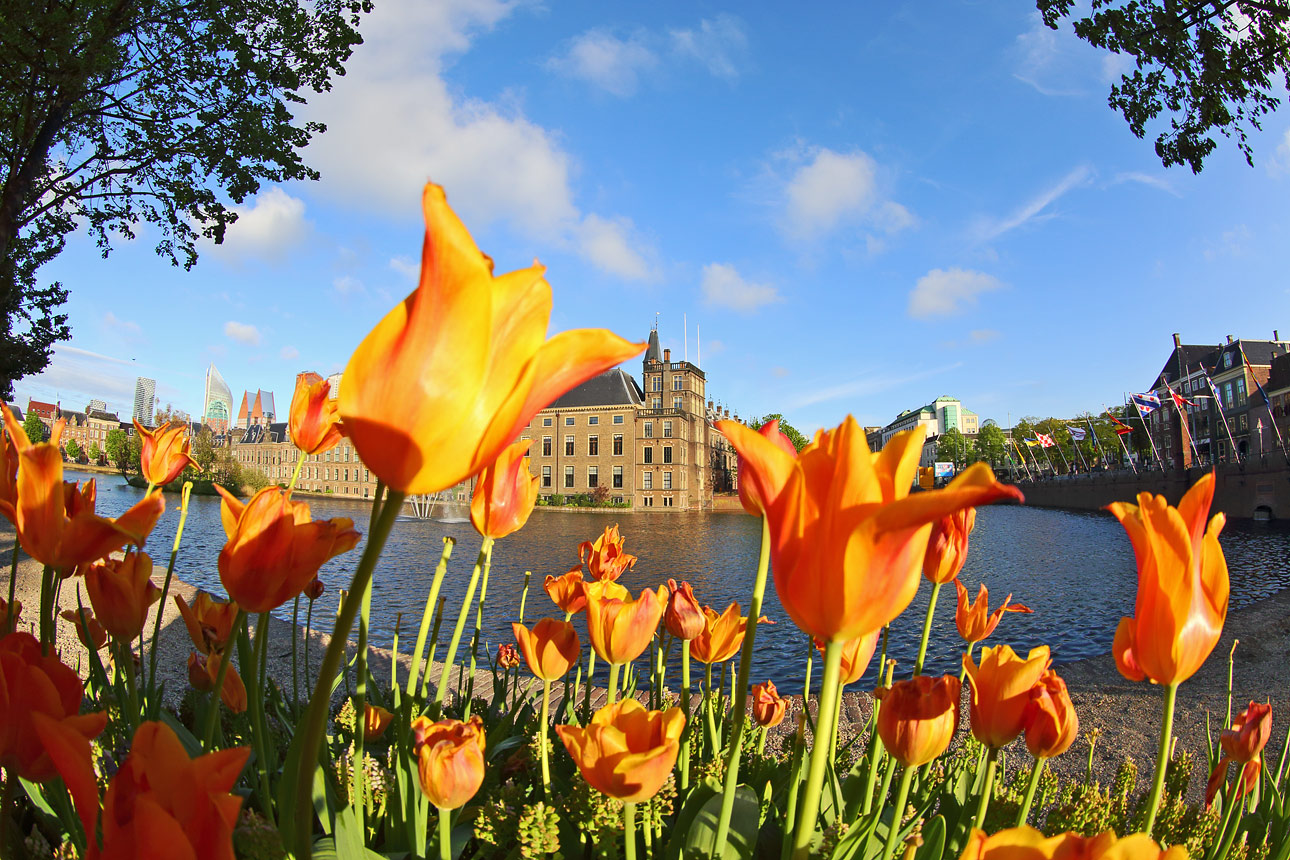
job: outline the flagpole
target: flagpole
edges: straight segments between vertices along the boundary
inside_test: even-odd
[[[1236,459],[1236,447],[1224,411],[1224,405],[1221,397],[1212,380],[1204,369],[1202,364],[1202,373],[1217,405],[1218,411],[1231,447],[1232,457]]]
[[[1117,438],[1128,461],[1135,474],[1137,474],[1136,466],[1124,440],[1124,435],[1117,432]],[[1105,413],[1113,419],[1113,423],[1115,423],[1114,415],[1113,417],[1106,406],[1103,404]]]
[[[1045,459],[1048,463],[1050,469],[1055,477],[1057,475],[1054,463],[1052,463],[1050,455],[1047,454],[1047,449],[1038,438],[1039,434],[1036,427],[1036,440],[1041,451],[1045,455]]]
[[[1268,410],[1270,422],[1284,456],[1287,456],[1286,447],[1272,411],[1270,399],[1254,375],[1253,367],[1244,352],[1243,345],[1238,344],[1244,364],[1250,378],[1254,383],[1260,395],[1265,400],[1265,406]],[[1248,385],[1247,387],[1247,398],[1248,396]]]
[[[1060,445],[1056,440],[1053,440],[1053,446],[1057,451],[1067,473],[1069,474],[1070,470],[1070,464],[1065,460],[1064,454],[1061,450]]]
[[[1200,460],[1198,448],[1195,442],[1195,438],[1194,425],[1191,424],[1189,416],[1187,420],[1189,435],[1196,458]],[[1185,370],[1188,380],[1190,377],[1190,365],[1185,365]],[[1212,441],[1212,435],[1211,433],[1210,452],[1210,458],[1212,462],[1212,452],[1213,448]],[[1199,404],[1192,403],[1199,408]],[[1193,393],[1193,400],[1195,396]]]
[[[1182,431],[1190,445],[1196,460],[1199,461],[1199,454],[1197,449],[1188,424],[1188,419],[1182,404],[1178,401],[1181,395],[1176,395],[1172,388],[1166,380],[1166,388],[1169,393],[1170,398],[1179,414]]]
[[[1086,419],[1092,439],[1094,450],[1098,453],[1098,458],[1102,463],[1103,469],[1105,466],[1105,454],[1101,448],[1099,439],[1096,435],[1096,431],[1091,419],[1092,415],[1086,415]]]
[[[1016,442],[1011,436],[1011,429],[1010,431],[1009,441],[1013,446],[1018,455],[1021,459],[1023,467],[1026,473],[1027,479],[1029,481],[1034,480],[1032,479],[1028,464],[1025,460],[1024,456],[1021,451]]]
[[[1079,440],[1070,432],[1071,428],[1067,426],[1068,433],[1071,439],[1073,447],[1081,462],[1086,471],[1090,471],[1087,462],[1083,456],[1078,444]]]
[[[1130,397],[1142,423],[1150,444],[1154,456],[1162,471],[1166,470],[1163,462],[1154,443],[1154,439],[1150,433],[1149,427],[1138,403]]]

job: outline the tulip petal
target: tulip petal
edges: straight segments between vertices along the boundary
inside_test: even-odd
[[[742,471],[741,487],[746,480],[756,484],[755,495],[768,507],[773,504],[786,484],[793,469],[794,458],[773,441],[747,426],[735,421],[722,420],[715,423],[715,428],[726,438],[739,454],[741,466],[748,465]],[[744,508],[755,516],[761,516],[762,510],[749,510],[746,503]]]
[[[1132,681],[1141,681],[1146,679],[1146,675],[1138,663],[1134,653],[1136,634],[1133,618],[1125,617],[1119,622],[1113,641],[1113,655],[1117,668],[1124,677]]]
[[[32,716],[32,722],[48,756],[66,785],[87,834],[94,834],[99,812],[99,796],[93,768],[90,739],[99,736],[107,724],[107,712],[100,712],[56,720],[45,713],[35,712]]]

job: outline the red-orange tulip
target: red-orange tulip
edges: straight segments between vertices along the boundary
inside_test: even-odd
[[[789,459],[775,458],[759,468],[753,466],[744,456],[740,457],[737,474],[739,498],[746,511],[754,516],[761,517],[768,506],[776,498],[786,482],[791,466],[791,460],[796,458],[797,450],[789,439],[779,428],[779,422],[777,418],[766,423],[756,432],[786,454]]]
[[[572,615],[585,608],[586,600],[583,590],[583,577],[580,564],[561,576],[547,575],[544,581],[544,590],[557,606],[567,614]]]
[[[1065,683],[1054,671],[1047,670],[1032,691],[1024,718],[1025,744],[1035,758],[1049,758],[1065,753],[1073,743],[1078,733],[1079,720]]]
[[[363,462],[391,488],[408,493],[432,493],[454,485],[492,463],[539,411],[570,389],[641,352],[646,344],[633,344],[605,330],[573,330],[545,339],[553,299],[540,265],[494,278],[491,259],[481,253],[437,186],[428,184],[422,200],[427,224],[419,286],[369,333],[350,359],[339,396],[339,412]]]
[[[527,521],[535,505],[538,493],[538,477],[530,473],[529,459],[526,453],[532,441],[521,439],[502,450],[496,461],[486,466],[477,479],[470,507],[470,519],[477,531],[483,536],[499,539],[518,531]]]
[[[980,584],[976,602],[969,601],[967,589],[959,580],[955,579],[958,600],[955,618],[957,627],[961,637],[971,645],[988,638],[995,629],[1005,612],[1030,613],[1034,611],[1020,604],[1010,604],[1012,594],[1008,595],[1000,606],[990,613],[988,603],[988,589],[984,583]]]
[[[129,641],[139,636],[146,622],[150,606],[161,598],[161,590],[151,582],[153,561],[145,552],[129,552],[121,559],[108,559],[89,566],[84,575],[87,593],[98,619],[111,635],[119,640]]]
[[[1225,784],[1230,764],[1235,763],[1240,767],[1236,782],[1236,796],[1240,797],[1253,790],[1257,782],[1262,764],[1261,753],[1270,739],[1272,726],[1271,705],[1251,702],[1248,707],[1233,719],[1231,729],[1223,731],[1220,736],[1220,743],[1223,753],[1212,772],[1207,785],[1206,804],[1211,803],[1221,787]]]
[[[683,581],[678,585],[675,580],[668,578],[669,597],[663,618],[664,624],[669,633],[678,639],[687,641],[692,640],[703,632],[706,626],[706,619],[702,608],[699,604],[688,581]]]
[[[1163,851],[1149,836],[1140,833],[1118,838],[1114,832],[1109,830],[1097,836],[1086,837],[1070,832],[1049,837],[1028,825],[999,831],[989,836],[979,829],[972,830],[960,860],[1189,860],[1186,847],[1177,844]]]
[[[380,738],[386,731],[393,719],[393,713],[382,707],[373,705],[365,702],[363,728],[364,741],[371,742]]]
[[[503,643],[498,646],[496,662],[498,666],[507,669],[514,668],[518,666],[520,662],[519,652],[514,644]]]
[[[413,753],[417,758],[419,782],[423,791],[432,804],[442,809],[455,809],[461,807],[475,795],[483,781],[485,769],[485,735],[482,721],[478,715],[474,715],[466,722],[450,719],[433,722],[423,716],[413,721],[411,729],[414,740]]]
[[[43,782],[61,774],[78,807],[97,799],[89,741],[103,732],[107,721],[106,711],[80,715],[83,689],[79,675],[53,655],[42,656],[40,643],[28,633],[16,632],[0,638],[0,764],[11,778],[15,775],[34,782]]]
[[[69,609],[60,612],[60,617],[72,623],[76,629],[79,640],[89,650],[98,650],[104,647],[108,641],[108,632],[89,608],[84,610],[84,621],[81,616],[81,610]],[[3,616],[3,607],[0,605],[0,616]]]
[[[1019,657],[1009,645],[983,647],[979,666],[966,653],[963,658],[963,665],[971,684],[970,718],[973,735],[985,746],[997,749],[1009,743],[1022,732],[1032,691],[1039,683],[1051,661],[1047,645],[1032,649],[1026,659]]]
[[[143,477],[155,486],[164,486],[179,476],[187,465],[192,465],[200,471],[201,467],[189,455],[190,441],[185,438],[185,426],[181,423],[169,423],[150,430],[134,420],[134,427],[142,442],[140,464]]]
[[[751,711],[754,722],[763,727],[772,728],[780,724],[785,718],[788,701],[779,695],[773,682],[769,681],[753,686]]]
[[[637,658],[648,646],[658,627],[666,604],[665,588],[660,588],[657,593],[649,589],[643,590],[637,600],[632,601],[629,594],[621,598],[607,595],[624,589],[612,581],[584,583],[583,589],[587,599],[586,612],[587,627],[592,646],[598,656],[612,664],[627,663]]]
[[[650,711],[636,700],[628,698],[600,708],[585,728],[566,725],[557,726],[556,731],[587,782],[605,795],[629,803],[641,802],[654,796],[665,783],[675,764],[680,748],[680,739],[685,727],[685,718],[680,709],[675,707],[662,711]]]
[[[881,630],[868,635],[842,643],[839,682],[844,685],[856,682],[863,676],[875,652],[881,636]],[[823,654],[825,650],[825,643],[815,639],[816,648]]]
[[[699,662],[707,664],[722,663],[738,653],[743,644],[748,619],[741,615],[739,603],[732,603],[719,615],[710,607],[703,607],[704,621],[704,630],[690,642],[691,657]]]
[[[521,624],[513,623],[512,629],[520,650],[531,672],[542,681],[555,681],[564,676],[580,658],[580,643],[575,627],[568,622],[544,617],[536,623],[531,632]]]
[[[880,453],[870,454],[861,428],[849,416],[837,429],[822,432],[792,460],[772,442],[732,421],[719,421],[716,428],[730,439],[747,465],[772,487],[786,469],[784,488],[771,500],[765,500],[772,542],[771,552],[776,590],[787,613],[802,630],[822,641],[847,641],[878,631],[903,611],[914,596],[932,522],[955,511],[1004,498],[1022,499],[1019,490],[998,483],[987,465],[975,464],[942,490],[909,495],[922,447],[922,429],[897,434]]]
[[[958,726],[961,688],[958,678],[952,676],[934,677],[921,675],[874,690],[874,697],[882,703],[878,710],[877,728],[885,749],[906,767],[917,767],[932,761],[947,749]]]
[[[618,525],[605,528],[605,532],[594,541],[583,541],[578,548],[579,560],[586,568],[588,574],[594,581],[614,581],[636,564],[637,557],[625,552],[623,548],[625,538],[619,535]]]
[[[358,543],[360,536],[348,518],[312,521],[309,506],[301,502],[293,502],[280,487],[263,488],[245,505],[216,484],[223,499],[221,514],[228,540],[217,559],[221,581],[230,596],[247,612],[267,612],[302,592],[317,575],[321,565],[333,557],[351,549]]]
[[[237,603],[230,601],[218,601],[205,591],[199,591],[191,606],[178,594],[174,595],[174,600],[179,610],[195,648],[204,653],[223,652],[233,632],[233,627],[238,611]]]
[[[319,577],[315,577],[306,587],[303,592],[310,601],[314,601],[321,597],[325,590],[324,584]]]
[[[1214,474],[1204,475],[1184,496],[1176,510],[1163,497],[1145,493],[1138,494],[1138,504],[1114,503],[1107,507],[1127,531],[1133,545],[1138,569],[1138,588],[1133,618],[1122,618],[1114,638],[1113,654],[1120,672],[1131,681],[1147,679],[1160,684],[1177,684],[1191,677],[1205,661],[1219,639],[1227,613],[1229,593],[1228,567],[1217,538],[1226,520],[1221,512],[1205,523],[1214,493]]]
[[[188,662],[188,674],[190,683],[195,689],[205,692],[213,689],[218,678],[222,657],[218,651],[207,654],[191,652]],[[232,713],[244,713],[247,709],[247,692],[236,667],[230,663],[225,675],[224,683],[221,692],[221,700]]]
[[[337,400],[331,397],[330,382],[315,373],[308,373],[298,380],[291,404],[289,420],[289,431],[291,442],[307,456],[322,453],[335,447],[346,434],[337,409]]]
[[[934,522],[923,564],[923,576],[933,583],[944,584],[957,578],[966,560],[970,534],[975,524],[976,511],[974,507],[968,507],[943,517]]]
[[[95,516],[96,486],[93,479],[81,487],[63,481],[63,463],[60,445],[64,421],[55,422],[50,442],[32,444],[7,408],[3,413],[6,427],[18,453],[18,498],[10,518],[15,524],[22,547],[31,557],[67,576],[79,565],[99,560],[129,543],[142,545],[166,506],[161,494],[151,494],[114,520]]]

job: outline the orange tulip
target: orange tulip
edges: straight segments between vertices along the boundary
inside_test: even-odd
[[[1041,646],[1031,650],[1023,661],[1008,644],[993,648],[983,647],[979,668],[970,655],[963,656],[963,666],[971,682],[971,697],[970,712],[972,733],[982,744],[995,749],[1001,748],[1017,737],[1025,727],[1025,718],[1032,691],[1046,672],[1051,661],[1048,646]]]
[[[238,611],[237,603],[230,601],[218,601],[205,591],[199,591],[191,606],[178,594],[173,596],[195,648],[204,653],[223,652],[233,632],[233,627]]]
[[[462,806],[474,796],[482,784],[485,770],[485,735],[481,718],[475,714],[466,722],[450,719],[433,722],[423,716],[413,721],[411,729],[414,740],[413,753],[417,760],[419,781],[423,791],[433,805],[442,809],[455,809]]]
[[[512,629],[520,650],[531,672],[542,681],[555,681],[564,676],[580,658],[580,643],[575,627],[567,622],[549,618],[544,618],[536,623],[531,632],[521,624],[513,623]]]
[[[770,503],[776,498],[786,482],[792,459],[796,459],[797,451],[790,440],[779,428],[778,418],[766,423],[756,432],[786,454],[789,459],[777,457],[771,462],[769,470],[756,468],[741,454],[737,471],[739,499],[746,511],[754,516],[761,517]]]
[[[388,728],[393,718],[393,713],[382,707],[373,705],[365,702],[364,710],[363,735],[365,742],[371,742],[380,738]]]
[[[408,493],[432,493],[454,485],[491,464],[538,412],[566,391],[640,353],[644,348],[602,329],[567,331],[547,340],[545,334],[551,309],[551,290],[539,265],[498,277],[492,275],[492,261],[481,253],[437,186],[427,185],[422,201],[427,224],[419,286],[369,333],[350,359],[339,396],[339,412],[363,462],[391,488]]]
[[[844,685],[856,682],[863,676],[875,652],[881,636],[881,630],[868,635],[842,643],[839,683]],[[816,648],[823,654],[825,650],[825,643],[815,639]]]
[[[586,568],[588,575],[595,581],[614,581],[636,564],[637,557],[625,552],[623,548],[625,538],[619,535],[618,525],[605,528],[604,533],[593,542],[584,540],[578,547],[579,560]]]
[[[10,612],[11,606],[4,598],[0,598],[0,637],[6,634],[15,631],[23,609],[21,601],[14,599],[12,606],[12,615]]]
[[[119,640],[128,641],[138,637],[146,622],[150,606],[161,598],[161,590],[151,582],[153,562],[145,552],[127,552],[121,560],[110,559],[90,565],[83,576],[91,604],[100,622],[112,636]]]
[[[192,858],[196,860],[233,860],[232,836],[241,809],[242,797],[230,793],[246,763],[250,750],[246,747],[224,749],[190,759],[181,741],[164,722],[144,722],[135,732],[128,757],[114,775],[103,798],[101,852],[91,846],[89,860],[124,860],[128,858],[161,856]]]
[[[731,603],[724,612],[719,615],[710,607],[704,606],[704,630],[690,643],[691,655],[697,661],[707,664],[721,663],[729,659],[739,652],[744,640],[748,619],[740,614],[740,607],[738,603]]]
[[[285,491],[275,486],[263,488],[245,505],[216,484],[223,499],[221,514],[228,540],[217,559],[222,583],[230,596],[247,612],[267,612],[299,594],[317,576],[320,566],[333,557],[352,549],[361,538],[349,518],[311,521],[309,505],[291,501]]]
[[[218,678],[222,657],[220,652],[211,652],[207,654],[191,652],[188,662],[188,674],[190,683],[195,689],[205,692],[213,689]],[[221,700],[232,713],[244,713],[247,709],[247,692],[236,667],[230,663],[225,675],[224,683],[221,692]]]
[[[32,444],[7,408],[2,411],[7,429],[18,454],[18,495],[10,519],[14,522],[23,549],[33,558],[67,576],[78,566],[104,558],[129,543],[142,545],[166,506],[161,494],[151,494],[114,520],[95,516],[96,482],[90,479],[83,487],[63,482],[63,464],[60,444],[64,421],[55,422],[50,442]]]
[[[612,581],[584,583],[583,589],[587,599],[586,618],[589,637],[596,654],[610,664],[622,664],[636,659],[648,646],[657,629],[666,604],[665,589],[661,587],[657,593],[649,589],[643,590],[636,601],[630,600],[630,593],[622,597],[608,596],[624,589]]]
[[[43,782],[61,774],[78,807],[98,798],[91,758],[90,741],[102,732],[107,722],[107,712],[80,714],[83,690],[79,675],[53,655],[42,656],[40,643],[28,633],[16,632],[0,638],[0,764],[12,780],[15,775],[33,782]]]
[[[1119,671],[1130,680],[1148,679],[1158,684],[1177,684],[1191,677],[1205,661],[1219,639],[1226,616],[1229,596],[1228,568],[1217,538],[1226,520],[1221,512],[1205,523],[1214,492],[1214,474],[1204,475],[1184,496],[1177,508],[1170,507],[1163,496],[1139,493],[1137,505],[1116,502],[1107,507],[1126,530],[1134,547],[1138,571],[1138,586],[1134,616],[1122,619],[1114,637],[1113,654]]]
[[[527,452],[532,440],[521,439],[502,450],[496,461],[486,466],[479,475],[471,501],[470,516],[472,524],[482,536],[499,539],[518,531],[527,521],[535,505],[538,493],[538,477],[531,474]]]
[[[943,517],[934,522],[923,564],[923,576],[933,583],[943,584],[956,579],[965,563],[968,549],[969,536],[975,525],[976,511],[974,507],[968,507]]]
[[[497,665],[503,668],[508,669],[517,667],[520,662],[520,656],[515,645],[503,643],[499,645],[496,659]]]
[[[201,471],[201,467],[189,456],[190,441],[184,437],[186,427],[181,423],[168,423],[153,430],[144,427],[135,419],[134,426],[142,441],[140,464],[143,477],[155,486],[164,486],[179,476],[187,465],[192,465]]]
[[[961,688],[958,678],[951,676],[934,677],[921,675],[874,690],[874,697],[882,703],[878,710],[877,729],[886,751],[907,767],[917,767],[932,761],[947,749],[958,726]]]
[[[773,682],[768,681],[753,686],[751,711],[754,721],[760,726],[767,728],[772,728],[780,724],[785,718],[788,701],[779,695]]]
[[[76,629],[79,640],[87,649],[92,651],[101,649],[108,643],[108,632],[89,609],[84,609],[84,619],[83,623],[80,610],[66,609],[59,613],[62,618],[72,623]],[[3,606],[0,606],[0,615],[3,615]]]
[[[0,513],[13,524],[16,514],[15,507],[17,503],[18,493],[17,472],[19,459],[14,439],[4,431],[4,427],[0,425]],[[7,414],[9,410],[6,404],[0,403],[0,408]]]
[[[685,727],[685,718],[679,708],[670,708],[665,711],[650,711],[636,700],[628,698],[597,710],[586,728],[566,725],[557,726],[556,731],[587,782],[603,794],[627,803],[635,803],[650,799],[660,790],[673,769],[680,749],[680,739]]]
[[[586,600],[583,590],[583,577],[580,564],[561,576],[547,575],[544,581],[544,589],[548,595],[562,611],[569,615],[575,614],[585,608]]]
[[[960,860],[1189,860],[1186,847],[1177,844],[1163,851],[1149,836],[1140,833],[1118,838],[1114,832],[1109,830],[1097,836],[1086,837],[1070,832],[1048,837],[1028,825],[999,831],[989,836],[979,829],[972,830]]]
[[[1225,785],[1230,764],[1236,763],[1241,769],[1236,782],[1236,796],[1241,797],[1254,789],[1259,776],[1262,764],[1261,753],[1271,737],[1272,717],[1270,704],[1252,703],[1233,719],[1231,729],[1223,731],[1220,736],[1220,743],[1223,753],[1212,772],[1207,785],[1206,804],[1210,804],[1221,787]]]
[[[903,611],[914,596],[932,522],[955,511],[1004,498],[1022,499],[1019,490],[998,483],[987,465],[975,464],[942,490],[909,495],[922,447],[922,429],[897,434],[880,453],[870,454],[861,428],[849,416],[836,430],[819,432],[794,461],[772,442],[732,421],[717,422],[717,429],[730,439],[751,471],[770,487],[787,472],[782,491],[766,501],[775,585],[782,605],[796,624],[808,634],[823,641],[847,641],[878,631]]]
[[[681,640],[689,641],[700,635],[706,629],[706,620],[703,610],[694,596],[692,588],[686,580],[678,585],[674,579],[669,578],[667,583],[669,591],[669,597],[663,618],[664,625],[671,635]]]
[[[1005,612],[1030,613],[1034,611],[1020,604],[1010,604],[1011,594],[1006,597],[1002,604],[991,614],[988,605],[988,589],[984,583],[980,584],[975,603],[969,601],[967,589],[959,580],[955,579],[958,601],[955,619],[960,636],[971,645],[988,638],[992,634]]]
[[[331,397],[329,381],[314,373],[308,373],[298,380],[291,403],[289,421],[289,433],[292,443],[306,455],[323,453],[335,447],[346,434],[340,419],[337,407],[337,400]]]
[[[1065,753],[1073,743],[1078,733],[1079,721],[1064,680],[1050,669],[1044,673],[1039,682],[1031,691],[1024,719],[1025,744],[1035,758],[1049,758]]]

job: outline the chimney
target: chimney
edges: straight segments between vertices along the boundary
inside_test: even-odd
[[[1273,333],[1273,341],[1279,341],[1279,334],[1278,330],[1274,330]]]
[[[1180,349],[1181,345],[1180,334],[1175,332],[1173,335],[1173,341],[1176,349]]]
[[[664,349],[664,363],[670,363],[670,349]]]
[[[1234,336],[1230,334],[1226,336],[1226,342],[1229,344],[1233,343],[1234,337]]]

